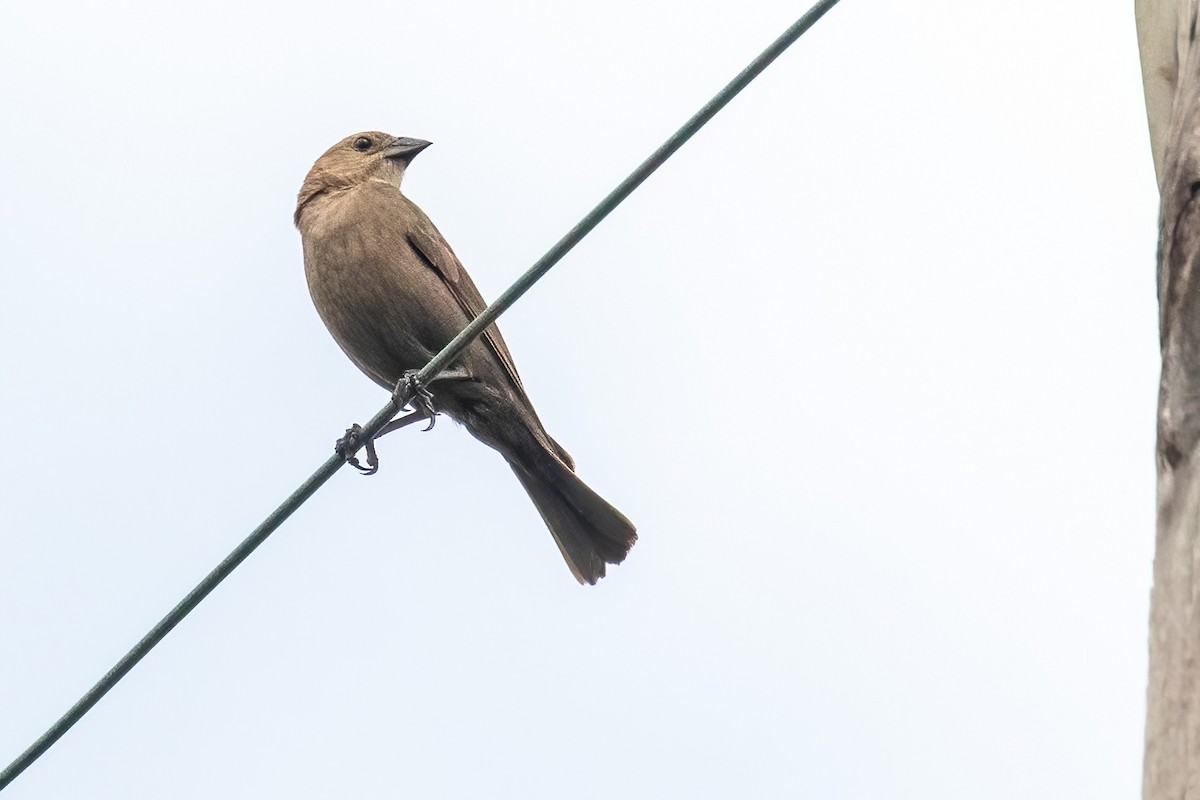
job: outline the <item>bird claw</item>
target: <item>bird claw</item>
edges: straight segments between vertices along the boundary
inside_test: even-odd
[[[362,441],[362,428],[358,423],[354,423],[346,431],[343,437],[337,440],[335,447],[335,453],[341,457],[349,464],[365,475],[371,475],[377,473],[379,466],[379,460],[374,445],[374,441],[370,439]],[[365,447],[367,466],[363,466],[355,455],[360,446]]]
[[[393,421],[383,428],[378,436],[425,418],[429,418],[429,425],[423,430],[430,431],[434,426],[437,413],[434,407],[434,396],[419,379],[417,370],[409,370],[404,373],[392,393],[392,400],[397,412],[410,405],[414,413]],[[362,434],[363,428],[355,422],[335,444],[335,453],[347,463],[365,475],[373,475],[379,470],[379,460],[373,438],[367,440]],[[366,450],[366,467],[361,463],[355,454],[361,448]],[[411,396],[406,404],[400,403],[405,394]]]
[[[411,405],[413,413],[390,422],[381,429],[374,438],[367,439],[362,434],[363,428],[355,422],[335,444],[335,453],[347,463],[365,475],[375,474],[379,468],[379,461],[374,442],[377,437],[428,417],[429,425],[424,429],[429,432],[434,426],[437,413],[434,407],[432,393],[418,380],[418,370],[408,370],[398,382],[392,394],[392,402],[398,412]],[[356,452],[361,448],[366,451],[366,467],[357,459]],[[407,393],[410,398],[405,405],[400,402]]]
[[[432,431],[436,421],[437,412],[434,406],[434,396],[418,377],[419,370],[407,370],[398,382],[393,392],[393,402],[399,411],[407,406],[412,408],[416,412],[429,419],[429,424],[423,431]],[[411,394],[407,404],[402,405],[400,401],[406,390]]]

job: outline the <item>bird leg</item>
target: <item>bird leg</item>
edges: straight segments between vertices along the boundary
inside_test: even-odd
[[[411,407],[414,413],[389,423],[376,438],[404,426],[417,419],[430,419],[426,431],[433,429],[438,412],[434,406],[434,396],[418,377],[419,370],[407,370],[397,383],[392,395],[393,403],[398,411],[406,407]],[[461,367],[454,367],[442,371],[431,380],[430,384],[441,381],[470,379],[470,374]],[[411,395],[406,405],[402,405],[401,400],[404,396],[406,389]]]
[[[421,421],[427,418],[425,414],[421,410],[417,410],[412,413],[394,419],[387,423],[376,435],[375,440],[384,435],[407,426],[415,422]]]
[[[384,435],[416,422],[427,419],[423,411],[417,411],[390,421],[373,438],[361,442],[361,446],[365,449],[367,467],[362,466],[354,453],[360,445],[362,434],[362,427],[355,422],[336,443],[335,452],[351,465],[367,476],[376,473],[379,467],[379,460],[375,446],[375,440]]]
[[[341,457],[352,466],[367,475],[373,474],[378,470],[379,462],[373,439],[368,439],[364,442],[361,442],[362,427],[357,423],[353,423],[346,431],[343,437],[337,440],[335,444],[335,453]],[[355,454],[360,445],[365,446],[367,466],[362,466]]]
[[[417,377],[418,370],[408,370],[397,383],[392,395],[392,400],[398,411],[408,406],[412,406],[412,413],[391,420],[371,439],[362,442],[362,427],[355,422],[335,444],[335,452],[351,465],[366,475],[376,474],[379,467],[379,459],[373,442],[383,435],[396,431],[413,423],[428,419],[430,424],[425,430],[432,430],[437,412],[433,404],[433,395]],[[460,366],[440,372],[430,383],[443,380],[457,380],[470,379],[470,374]],[[362,466],[355,453],[360,446],[366,450],[366,466]],[[400,402],[406,389],[411,392],[411,399],[404,406]]]
[[[423,419],[429,418],[429,426],[424,430],[429,431],[434,427],[437,412],[434,407],[434,396],[418,377],[418,370],[407,370],[398,381],[392,393],[392,400],[398,411],[406,407],[411,407],[415,413],[401,419],[406,420],[413,416]],[[407,403],[401,403],[406,393],[410,396]]]

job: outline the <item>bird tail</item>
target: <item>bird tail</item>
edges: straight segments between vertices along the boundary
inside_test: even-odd
[[[626,517],[592,490],[564,463],[551,456],[539,460],[533,469],[511,462],[512,468],[544,520],[570,569],[580,583],[594,584],[606,573],[606,563],[621,564],[637,538],[636,529]]]

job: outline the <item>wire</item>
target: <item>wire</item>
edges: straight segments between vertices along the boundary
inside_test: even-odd
[[[548,271],[732,99],[839,1],[821,0],[816,3],[639,166],[545,254],[420,370],[418,380],[427,384],[452,362],[461,352]],[[31,746],[0,773],[0,791],[42,755],[77,722],[273,532],[346,463],[339,455],[330,458],[274,511],[153,628]],[[397,408],[390,402],[363,427],[359,441],[370,441],[393,417]]]
[[[839,0],[820,0],[783,33],[627,177],[588,214],[474,320],[420,371],[418,379],[427,383],[446,367],[458,353],[516,301],[659,167],[832,7]]]

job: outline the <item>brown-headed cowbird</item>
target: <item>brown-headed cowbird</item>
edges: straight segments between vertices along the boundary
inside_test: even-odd
[[[487,305],[447,242],[424,213],[400,191],[407,165],[429,142],[366,131],[343,139],[315,161],[299,192],[295,221],[302,237],[307,282],[318,313],[341,348],[364,373],[390,391],[410,371],[420,369]],[[620,564],[636,540],[635,526],[576,476],[570,455],[546,433],[527,396],[510,353],[495,324],[474,341],[432,386],[437,408],[464,425],[471,434],[503,455],[538,509],[577,580],[592,584],[605,575],[605,563]]]

